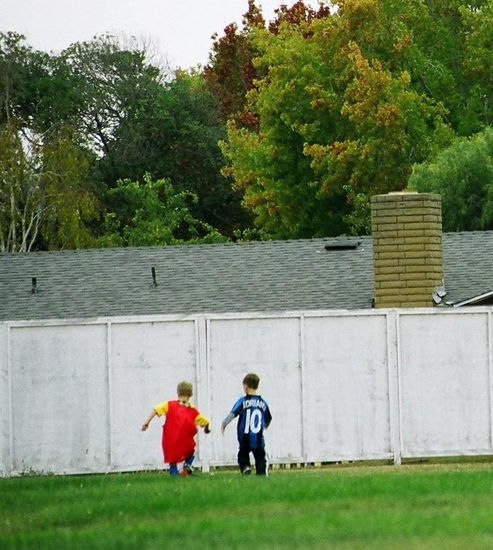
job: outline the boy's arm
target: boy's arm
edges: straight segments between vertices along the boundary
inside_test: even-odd
[[[195,423],[199,426],[204,428],[204,432],[206,433],[210,433],[210,422],[208,418],[201,414],[200,414],[195,418]]]
[[[232,412],[231,411],[223,421],[221,426],[221,430],[223,434],[224,432],[226,427],[235,417],[234,413]]]
[[[223,434],[224,432],[226,427],[235,417],[239,415],[242,408],[243,400],[243,398],[239,398],[236,402],[231,410],[231,411],[223,421],[221,426],[221,430]]]
[[[272,420],[272,416],[269,408],[267,405],[267,408],[265,418],[265,428],[268,428]]]
[[[148,428],[150,423],[155,416],[157,416],[157,413],[155,409],[153,409],[144,423],[141,428],[141,431],[146,431]]]
[[[146,431],[148,428],[150,423],[155,416],[164,416],[168,413],[169,405],[167,401],[162,403],[161,403],[154,408],[149,415],[145,422],[141,427],[141,431]]]

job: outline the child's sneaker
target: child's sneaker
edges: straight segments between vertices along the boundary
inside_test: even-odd
[[[241,472],[243,476],[244,475],[250,475],[251,473],[251,468],[248,466],[247,466],[243,468]]]
[[[187,463],[184,463],[182,473],[181,471],[181,475],[186,476],[193,475],[193,467]]]

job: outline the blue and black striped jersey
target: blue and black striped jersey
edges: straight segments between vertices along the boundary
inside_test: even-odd
[[[240,443],[245,437],[249,438],[250,448],[256,448],[264,446],[264,440],[263,435],[264,431],[269,425],[272,419],[268,404],[260,395],[245,395],[239,399],[232,408],[231,413],[234,417],[239,416],[237,428],[238,440]]]

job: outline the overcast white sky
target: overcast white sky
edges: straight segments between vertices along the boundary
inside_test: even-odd
[[[211,35],[217,33],[221,36],[225,26],[234,21],[241,23],[242,14],[247,11],[248,0],[0,0],[0,31],[15,31],[25,35],[29,45],[40,50],[58,52],[75,42],[90,40],[94,35],[109,32],[116,35],[132,35],[151,42],[159,52],[160,56],[173,67],[179,66],[185,68],[207,63],[212,44]],[[262,6],[265,19],[269,21],[273,18],[275,8],[284,3],[290,6],[295,2],[288,0],[257,0],[257,5]],[[317,8],[319,0],[308,0],[306,4]]]

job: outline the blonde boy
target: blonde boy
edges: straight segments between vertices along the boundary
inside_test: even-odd
[[[179,475],[177,463],[184,462],[181,475],[190,475],[193,471],[192,465],[196,446],[195,437],[197,433],[197,426],[203,427],[206,434],[210,432],[210,421],[189,403],[193,393],[193,387],[191,383],[183,381],[178,384],[177,389],[178,400],[166,401],[155,406],[142,426],[141,430],[146,431],[155,416],[165,416],[166,420],[163,426],[162,445],[164,461],[170,465],[170,475]]]

